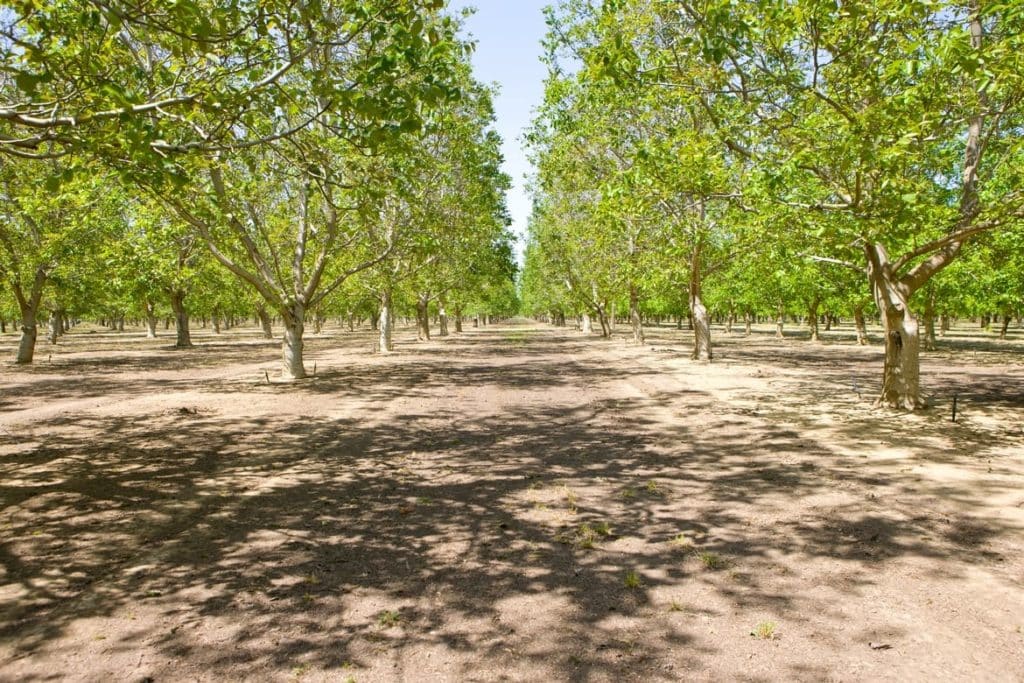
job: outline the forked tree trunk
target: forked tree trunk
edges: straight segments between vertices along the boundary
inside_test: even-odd
[[[289,380],[303,379],[307,377],[303,359],[304,347],[304,322],[305,314],[304,305],[299,302],[294,302],[289,306],[281,311],[284,322],[284,333],[282,347],[282,378]]]
[[[857,305],[854,311],[855,326],[857,338],[857,343],[860,345],[867,345],[869,342],[866,329],[866,324],[863,305]]]
[[[639,309],[639,298],[638,289],[635,283],[630,285],[630,318],[632,329],[634,343],[643,344],[645,341],[642,322]]]
[[[1002,325],[1001,325],[999,337],[1001,340],[1005,340],[1007,337],[1008,330],[1011,320],[1011,315],[1007,313],[1003,315]]]
[[[920,368],[919,363],[920,335],[918,322],[909,305],[909,293],[906,287],[892,276],[887,254],[881,245],[865,245],[868,256],[868,273],[875,299],[881,314],[885,340],[885,356],[882,391],[876,403],[883,406],[901,409],[913,410],[925,406],[920,394]]]
[[[393,338],[394,314],[392,298],[392,293],[390,289],[386,289],[380,294],[381,304],[380,308],[379,341],[379,351],[383,354],[391,353],[393,350]]]
[[[178,348],[187,348],[192,346],[189,325],[189,317],[185,302],[186,293],[181,290],[175,290],[170,293],[170,302],[175,319],[176,331],[176,342],[175,346]]]
[[[37,324],[37,318],[42,298],[43,290],[48,278],[46,271],[42,268],[37,268],[34,277],[32,289],[27,297],[19,284],[14,284],[13,290],[21,315],[21,328],[22,334],[19,344],[15,363],[20,364],[32,364],[38,331]]]

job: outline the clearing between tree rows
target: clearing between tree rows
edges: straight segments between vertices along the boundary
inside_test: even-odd
[[[873,410],[882,347],[857,347],[852,327],[825,333],[825,343],[774,339],[767,326],[746,337],[716,331],[716,362],[690,362],[690,335],[670,328],[648,328],[648,347],[525,323],[484,328],[419,345],[413,328],[397,328],[395,355],[372,355],[373,332],[329,329],[308,341],[308,365],[317,377],[293,383],[266,382],[264,371],[279,364],[280,348],[253,329],[195,333],[196,348],[174,352],[171,339],[76,328],[57,347],[43,347],[35,367],[5,366],[0,411],[0,680],[276,680],[280,681],[507,680],[1019,680],[1024,677],[1024,341],[1017,330],[1005,343],[976,330],[957,329],[921,361],[933,408],[907,415]],[[0,337],[5,357],[17,338]],[[950,420],[954,394],[961,414]]]

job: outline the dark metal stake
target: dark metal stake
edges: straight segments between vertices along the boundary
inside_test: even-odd
[[[318,363],[314,362],[313,375],[316,376],[317,368],[317,364]]]
[[[268,385],[271,383],[269,377],[269,373],[266,369],[265,372],[265,377]]]
[[[957,413],[958,395],[954,394],[953,398],[952,409],[952,422],[956,423]]]

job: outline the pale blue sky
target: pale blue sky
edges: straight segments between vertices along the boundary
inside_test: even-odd
[[[512,178],[514,185],[508,197],[508,207],[513,220],[513,230],[523,239],[532,205],[525,189],[525,175],[531,171],[520,138],[532,119],[532,109],[541,103],[546,69],[540,61],[541,49],[540,42],[546,31],[542,9],[553,0],[452,0],[450,4],[454,13],[465,7],[475,7],[477,12],[466,21],[467,31],[477,43],[473,59],[475,75],[481,82],[498,84],[501,90],[495,101],[497,122],[496,127],[503,140],[504,170]],[[516,247],[516,255],[521,255],[523,243]]]

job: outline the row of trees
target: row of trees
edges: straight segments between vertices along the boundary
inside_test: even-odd
[[[594,315],[606,331],[611,305],[628,306],[636,340],[642,340],[641,313],[689,313],[695,332],[694,359],[711,360],[709,307],[728,317],[801,312],[812,323],[825,313],[855,317],[862,331],[865,314],[878,314],[884,327],[886,355],[880,404],[913,410],[923,404],[919,379],[920,315],[929,327],[943,315],[979,312],[1019,316],[1024,305],[1024,186],[1024,5],[996,0],[874,0],[870,3],[770,0],[763,2],[636,0],[565,0],[549,13],[547,95],[529,137],[536,163],[535,204],[523,277],[523,300],[529,311],[559,316],[570,310]]]
[[[23,328],[17,361],[31,362],[41,315],[147,318],[151,333],[164,306],[174,311],[179,345],[189,345],[189,306],[216,317],[256,314],[268,332],[271,314],[283,322],[283,375],[304,378],[303,337],[307,320],[340,313],[380,317],[381,351],[390,351],[395,306],[412,303],[429,335],[428,307],[455,311],[507,305],[514,275],[504,195],[510,181],[503,175],[489,89],[473,80],[468,59],[471,47],[458,37],[458,23],[437,0],[229,3],[199,0],[165,3],[70,0],[45,3],[19,3],[0,12],[0,50],[6,67],[0,74],[0,192],[0,271],[10,296],[3,304]]]

